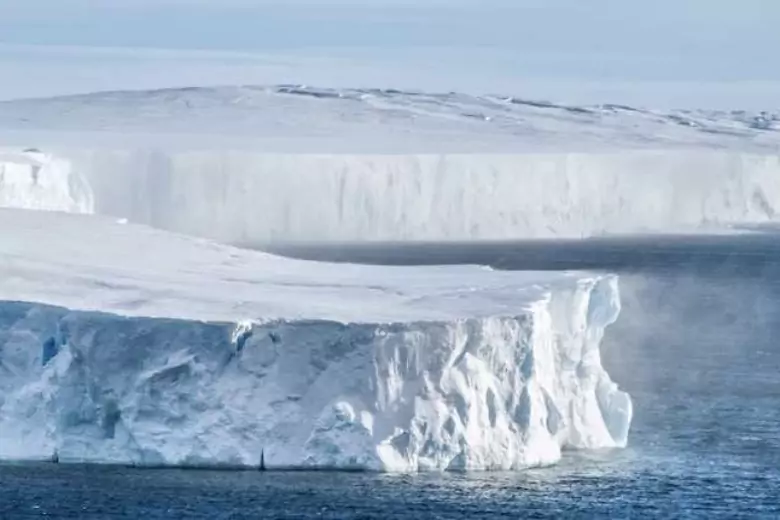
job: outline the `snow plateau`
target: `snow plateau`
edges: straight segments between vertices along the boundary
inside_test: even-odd
[[[478,267],[397,268],[323,264],[285,259],[104,218],[0,209],[0,458],[111,462],[144,465],[214,465],[257,466],[262,456],[267,467],[355,468],[388,471],[519,468],[557,462],[563,448],[600,448],[625,446],[632,413],[630,398],[612,382],[600,363],[599,344],[605,327],[615,320],[620,309],[617,280],[614,276],[567,273],[496,272]]]

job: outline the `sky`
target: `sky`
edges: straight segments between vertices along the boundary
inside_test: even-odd
[[[183,86],[186,81],[200,84],[310,82],[331,86],[375,86],[492,92],[520,89],[547,91],[566,98],[637,97],[657,94],[659,104],[667,104],[736,95],[743,89],[745,102],[773,102],[774,82],[780,82],[776,53],[780,46],[780,1],[774,0],[362,0],[0,0],[0,75],[13,80],[0,84],[0,98],[119,88]]]

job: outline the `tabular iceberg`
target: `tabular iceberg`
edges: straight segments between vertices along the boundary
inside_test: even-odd
[[[605,327],[616,319],[620,308],[616,277],[596,274],[496,272],[479,267],[397,268],[325,264],[284,259],[103,218],[0,209],[0,458],[111,462],[145,465],[218,465],[257,466],[262,456],[267,467],[355,468],[385,471],[508,469],[555,463],[564,448],[620,447],[626,445],[632,410],[630,397],[618,389],[600,364],[599,344]]]

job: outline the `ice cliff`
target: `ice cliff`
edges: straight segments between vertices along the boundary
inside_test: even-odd
[[[586,449],[625,446],[632,413],[630,398],[616,387],[600,364],[599,345],[605,327],[615,320],[620,308],[616,277],[573,273],[496,272],[478,267],[398,268],[322,264],[284,259],[103,218],[0,209],[0,433],[0,458],[111,462],[145,465],[219,465],[258,466],[262,455],[267,467],[357,468],[388,471],[464,469],[512,469],[556,462],[565,447]]]
[[[780,217],[780,156],[742,154],[724,151],[632,151],[582,154],[414,155],[329,155],[260,153],[241,151],[109,150],[64,149],[42,159],[21,153],[9,160],[0,154],[0,206],[35,208],[110,215],[165,229],[232,243],[256,243],[280,241],[425,240],[515,239],[594,236],[609,233],[661,232],[714,228],[736,224],[776,223]]]

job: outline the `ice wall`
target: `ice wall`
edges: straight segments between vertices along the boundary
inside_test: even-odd
[[[613,384],[600,364],[599,345],[605,327],[615,320],[620,308],[616,277],[592,277],[561,286],[515,316],[436,321],[346,324],[328,320],[285,320],[233,323],[126,317],[29,303],[7,302],[0,303],[0,458],[111,462],[144,465],[221,465],[258,466],[262,455],[267,467],[355,468],[390,471],[486,469],[511,469],[557,462],[562,447],[587,448],[625,446],[632,412],[630,398]]]
[[[352,155],[280,154],[241,152],[137,150],[133,151],[81,151],[70,149],[62,153],[87,177],[95,193],[97,211],[172,230],[234,242],[252,242],[298,240],[433,240],[577,237],[619,232],[666,231],[741,223],[776,222],[780,205],[780,155],[747,155],[732,151],[646,151],[632,150],[598,153],[391,155]]]
[[[74,213],[93,213],[94,203],[89,185],[77,172],[73,171],[70,161],[34,150],[18,151],[0,151],[0,207],[62,211]]]

